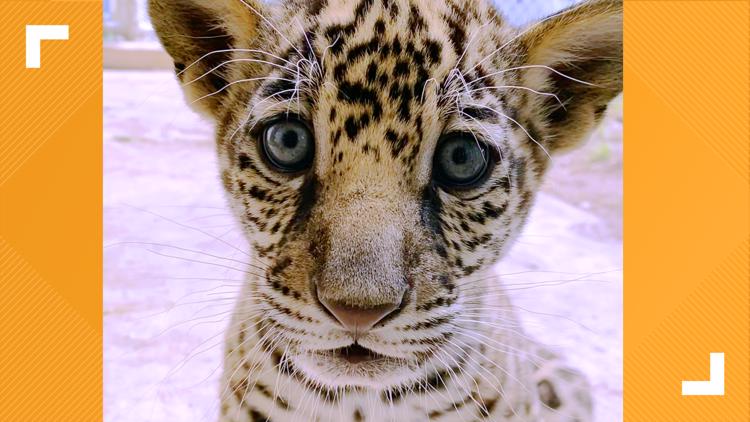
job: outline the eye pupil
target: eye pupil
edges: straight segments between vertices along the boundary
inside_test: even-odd
[[[466,149],[462,147],[461,147],[454,149],[452,155],[452,160],[454,164],[459,165],[463,165],[467,163],[468,159],[468,155]]]
[[[288,130],[282,133],[282,143],[284,147],[291,149],[295,148],[299,142],[299,137],[296,131]]]

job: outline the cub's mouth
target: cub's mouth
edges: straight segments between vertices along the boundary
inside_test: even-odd
[[[404,357],[399,357],[392,355],[387,351],[381,352],[369,347],[368,343],[355,342],[346,346],[329,349],[319,349],[315,351],[298,353],[293,358],[295,367],[299,368],[301,373],[318,383],[332,388],[357,386],[381,389],[387,386],[395,386],[403,384],[413,379],[419,366],[417,362]]]
[[[364,363],[383,361],[388,357],[362,346],[355,342],[354,344],[342,348],[334,349],[331,351],[334,358],[343,360],[352,365]]]

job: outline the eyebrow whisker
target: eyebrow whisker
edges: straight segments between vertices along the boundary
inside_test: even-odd
[[[563,109],[566,109],[565,105],[556,94],[549,92],[545,92],[536,90],[525,86],[509,85],[501,85],[499,86],[491,86],[471,89],[467,93],[471,94],[471,93],[484,91],[488,90],[505,89],[520,89],[532,92],[533,93],[545,96],[553,97]]]
[[[552,158],[550,154],[544,146],[532,136],[528,130],[516,120],[509,116],[499,111],[487,106],[480,104],[474,103],[469,104],[469,105],[483,108],[491,111],[502,117],[507,119],[516,124],[536,145],[540,147],[547,156],[551,162]]]

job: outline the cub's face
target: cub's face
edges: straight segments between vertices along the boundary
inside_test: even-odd
[[[485,1],[371,0],[289,1],[272,6],[249,0],[151,0],[151,12],[157,32],[171,56],[190,103],[216,121],[221,176],[236,215],[257,254],[245,292],[257,302],[256,313],[266,329],[279,334],[265,347],[285,351],[285,361],[321,385],[390,387],[417,380],[437,367],[453,366],[472,343],[472,332],[487,314],[485,287],[492,284],[486,270],[502,255],[523,223],[551,155],[580,141],[602,115],[609,100],[621,90],[621,4],[616,1],[593,1],[522,30],[511,28]]]

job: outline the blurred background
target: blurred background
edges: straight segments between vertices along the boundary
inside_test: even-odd
[[[247,261],[247,247],[226,206],[217,172],[211,124],[190,111],[184,104],[170,61],[158,44],[148,19],[145,0],[105,0],[104,87],[104,300],[105,420],[109,422],[188,421],[213,422],[218,411],[217,400],[224,330],[242,274],[242,261]],[[552,168],[523,234],[497,270],[512,293],[529,334],[565,354],[572,364],[586,371],[594,386],[598,422],[621,422],[622,418],[622,97],[613,102],[604,121],[582,148],[554,158]],[[511,21],[520,25],[545,16],[575,2],[568,0],[495,0]]]

